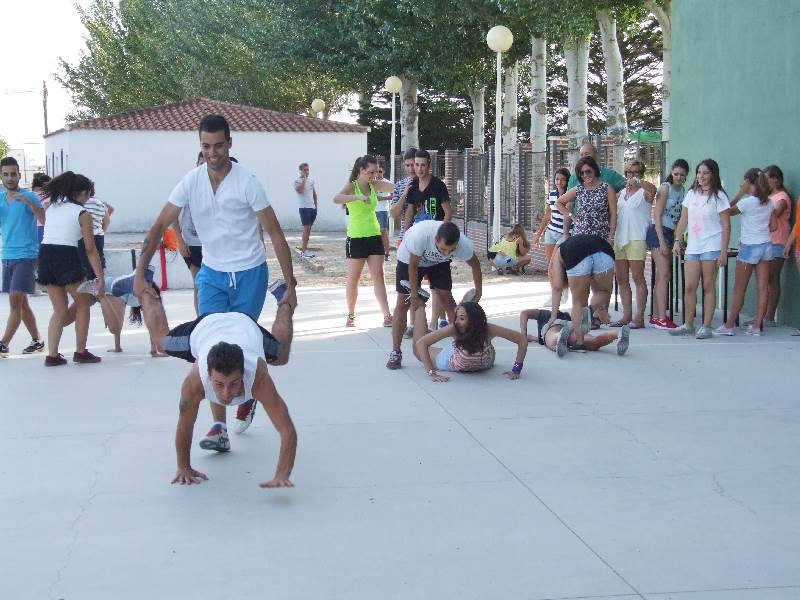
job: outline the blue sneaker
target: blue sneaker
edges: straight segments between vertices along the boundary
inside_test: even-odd
[[[274,281],[269,285],[268,290],[275,297],[278,302],[280,302],[288,289],[288,287],[284,279],[281,278]]]

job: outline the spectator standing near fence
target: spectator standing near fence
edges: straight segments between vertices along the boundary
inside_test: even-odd
[[[40,336],[35,317],[30,307],[27,295],[35,292],[35,277],[37,258],[39,251],[39,238],[37,234],[37,221],[45,222],[45,212],[39,196],[31,191],[19,187],[20,173],[17,161],[12,157],[5,157],[0,162],[0,175],[3,185],[0,195],[0,228],[3,238],[2,263],[2,293],[9,293],[9,303],[10,311],[3,337],[0,341],[0,358],[8,357],[9,345],[18,328],[20,323],[24,323],[32,338],[31,343],[23,351],[24,355],[41,351],[45,348]]]
[[[378,192],[378,203],[376,209],[376,216],[380,225],[381,235],[384,247],[385,257],[385,262],[389,262],[390,241],[389,240],[389,204],[393,193],[385,192]],[[375,180],[377,182],[392,184],[389,180],[385,178],[385,169],[382,163],[379,162]]]
[[[598,167],[598,178],[602,181],[608,184],[617,192],[621,191],[626,184],[626,179],[618,172],[611,168],[605,167]],[[589,157],[599,165],[597,158],[597,150],[594,145],[589,142],[581,146],[579,153],[581,159]],[[572,174],[567,185],[568,190],[576,186],[581,180],[580,175],[576,167],[574,174]]]
[[[791,198],[783,183],[783,171],[776,165],[770,165],[764,171],[768,181],[770,190],[770,198],[773,202],[777,223],[777,228],[771,232],[771,239],[773,252],[771,261],[767,291],[767,307],[764,320],[764,326],[777,326],[776,311],[780,299],[781,289],[780,279],[784,261],[784,246],[789,243],[791,206]]]
[[[308,163],[300,163],[299,168],[300,175],[294,182],[294,189],[297,195],[300,219],[303,229],[301,245],[298,249],[302,257],[308,259],[313,258],[315,255],[308,250],[308,244],[312,227],[317,217],[318,202],[314,179],[310,177],[310,168]]]

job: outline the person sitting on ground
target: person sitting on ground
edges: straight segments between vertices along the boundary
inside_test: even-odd
[[[529,342],[534,341],[556,353],[559,358],[565,356],[570,346],[576,345],[576,337],[570,315],[559,311],[554,321],[550,324],[552,311],[545,309],[525,309],[520,314],[520,330]],[[595,336],[588,334],[591,323],[591,311],[590,307],[584,307],[582,311],[581,328],[583,335],[583,344],[586,350],[595,351],[617,340],[617,354],[621,356],[625,354],[629,346],[629,327],[622,327],[618,333],[604,332]],[[537,321],[538,331],[536,336],[528,335],[528,322],[531,318]]]
[[[509,379],[514,380],[520,377],[527,350],[527,340],[521,333],[504,327],[488,323],[484,310],[477,302],[467,301],[457,305],[455,313],[455,319],[445,327],[430,333],[424,333],[426,320],[425,308],[424,304],[414,309],[414,354],[425,367],[430,378],[435,382],[449,382],[449,377],[437,371],[463,372],[486,371],[494,365],[496,352],[491,342],[493,338],[500,337],[517,344],[516,358],[511,370],[502,374]],[[451,344],[442,349],[432,347],[436,342],[450,337],[454,338]]]
[[[292,317],[295,306],[284,300],[279,304],[271,333],[262,328],[248,315],[236,312],[209,314],[172,329],[163,342],[167,353],[194,363],[184,381],[181,388],[176,436],[177,471],[172,483],[187,484],[199,483],[208,479],[206,475],[192,468],[190,460],[191,441],[200,403],[204,398],[223,406],[240,405],[252,397],[262,404],[280,436],[280,448],[275,475],[271,480],[260,484],[261,488],[293,487],[290,477],[296,456],[297,434],[287,407],[269,374],[267,365],[285,365],[288,361],[292,337]],[[231,449],[225,422],[215,422],[210,432],[201,442],[201,448],[225,452]]]
[[[563,289],[568,285],[573,300],[571,311],[572,320],[577,322],[581,319],[583,308],[589,305],[589,293],[592,292],[592,328],[597,323],[607,321],[607,308],[613,284],[614,266],[614,250],[604,238],[597,235],[578,234],[572,235],[559,246],[553,256],[550,272],[550,280],[552,291],[552,304],[553,310],[548,322],[551,327],[556,319]],[[576,339],[572,349],[585,350],[583,331],[579,328],[574,330]]]
[[[490,266],[496,268],[498,275],[502,275],[506,271],[518,275],[531,260],[530,251],[530,245],[524,227],[516,223],[511,230],[498,242],[489,247],[487,255]]]

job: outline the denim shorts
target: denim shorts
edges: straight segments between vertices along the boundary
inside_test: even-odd
[[[721,251],[708,251],[703,253],[695,254],[685,254],[684,259],[687,261],[717,261],[721,255]]]
[[[550,244],[554,245],[559,243],[563,238],[563,233],[554,231],[546,228],[544,238],[542,243],[546,244]]]
[[[380,226],[380,230],[389,230],[389,215],[388,211],[376,211],[376,216]]]
[[[758,244],[740,244],[739,253],[737,259],[738,262],[754,265],[762,261],[770,261],[773,257],[773,244],[769,242]]]
[[[566,271],[568,277],[573,277],[590,275],[604,273],[614,268],[614,258],[603,252],[595,252],[582,260],[572,268]]]
[[[648,229],[646,235],[647,247],[651,250],[660,248],[660,243],[655,226],[654,224],[651,224]],[[667,244],[670,248],[674,245],[674,229],[662,226],[662,230]]]
[[[786,245],[772,243],[772,259],[782,259],[784,250]]]
[[[451,343],[439,352],[436,357],[436,371],[453,371],[450,361],[455,349],[454,345]]]
[[[515,266],[519,262],[517,258],[513,258],[506,255],[496,254],[493,260],[494,265],[500,268]]]
[[[232,273],[217,271],[203,264],[198,273],[195,282],[198,292],[198,305],[200,314],[231,312],[240,312],[248,315],[254,320],[258,319],[264,304],[267,290],[268,272],[267,262],[255,267],[242,271]]]

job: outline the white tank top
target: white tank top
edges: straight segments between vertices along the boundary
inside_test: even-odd
[[[79,215],[86,210],[80,205],[68,201],[52,202],[46,212],[46,214],[42,244],[60,245],[77,247],[79,241],[82,237]]]
[[[197,358],[199,373],[205,393],[205,398],[212,402],[223,405],[218,399],[211,383],[208,372],[207,357],[209,350],[216,344],[222,341],[240,346],[244,355],[244,393],[234,398],[228,406],[239,405],[253,397],[252,390],[259,358],[264,359],[263,336],[257,324],[249,317],[241,313],[215,313],[203,318],[191,333],[190,340],[191,354]]]
[[[618,198],[617,219],[617,227],[615,237],[615,245],[620,248],[632,241],[646,240],[646,233],[650,223],[651,204],[645,201],[644,189],[640,187],[637,191],[629,195],[626,187],[621,191]]]

